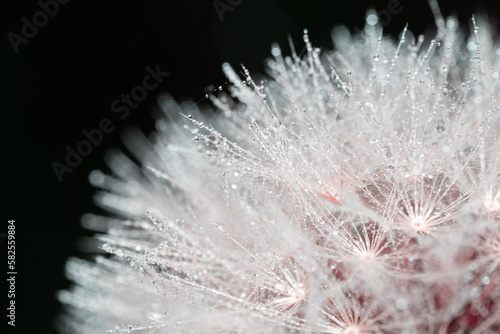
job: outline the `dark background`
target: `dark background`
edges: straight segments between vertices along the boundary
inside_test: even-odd
[[[253,72],[262,72],[264,58],[269,57],[271,42],[280,42],[285,54],[289,54],[287,35],[292,37],[299,52],[302,47],[302,30],[307,27],[314,46],[331,48],[330,31],[336,25],[343,24],[352,29],[361,29],[364,25],[366,9],[385,10],[390,1],[331,0],[327,1],[245,0],[224,13],[222,22],[211,1],[72,1],[59,7],[59,11],[28,43],[19,45],[19,53],[15,53],[7,37],[9,31],[21,35],[22,17],[30,19],[41,8],[36,1],[9,1],[2,4],[0,24],[2,37],[0,47],[1,182],[2,234],[7,232],[7,220],[16,219],[16,268],[18,273],[16,284],[16,329],[10,328],[9,333],[57,333],[50,325],[61,307],[53,295],[58,290],[68,288],[71,283],[64,278],[64,262],[70,256],[84,256],[76,244],[80,237],[92,235],[80,227],[80,217],[87,212],[101,212],[93,205],[92,196],[95,190],[88,184],[88,173],[95,169],[104,169],[103,156],[107,150],[122,147],[120,134],[127,126],[135,125],[147,133],[154,127],[151,112],[156,109],[158,94],[168,92],[179,101],[186,99],[197,101],[204,99],[205,87],[224,85],[226,80],[219,65],[228,60],[236,69],[241,62]],[[66,145],[73,147],[84,138],[81,131],[95,129],[104,116],[112,119],[117,128],[103,139],[72,173],[65,173],[60,183],[50,165],[54,160],[64,163]],[[158,64],[170,75],[123,121],[110,111],[111,102],[141,83],[148,65],[154,68]],[[424,33],[427,28],[434,29],[434,21],[426,0],[400,0],[403,12],[392,16],[385,28],[386,33],[397,37],[407,22],[415,33]],[[498,18],[499,11],[498,1],[439,1],[444,16],[455,13],[466,27],[477,5],[486,9],[490,18]],[[3,236],[0,245],[6,273],[6,244]],[[6,308],[7,287],[2,287],[2,310]],[[2,315],[2,327],[8,320]]]

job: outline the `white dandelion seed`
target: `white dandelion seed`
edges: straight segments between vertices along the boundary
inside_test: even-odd
[[[292,56],[283,56],[278,45],[273,45],[268,63],[268,79],[257,83],[246,69],[242,78],[227,63],[222,67],[231,84],[229,94],[209,95],[217,113],[201,112],[192,104],[179,105],[170,98],[161,98],[165,114],[179,113],[185,117],[175,121],[158,120],[157,133],[148,138],[132,132],[125,144],[142,165],[136,165],[123,153],[115,152],[106,157],[112,175],[93,171],[89,180],[101,190],[96,201],[114,216],[85,215],[83,225],[100,233],[95,237],[109,256],[97,256],[94,261],[70,260],[66,270],[75,287],[58,295],[67,308],[59,321],[70,324],[80,333],[330,333],[341,334],[416,333],[498,333],[500,329],[500,64],[498,37],[490,32],[487,21],[474,21],[470,40],[461,35],[456,18],[443,19],[432,1],[439,33],[431,41],[415,35],[405,28],[397,44],[385,37],[371,13],[364,31],[352,36],[344,27],[333,30],[334,51],[320,52],[304,33],[307,54],[301,59],[292,47]]]

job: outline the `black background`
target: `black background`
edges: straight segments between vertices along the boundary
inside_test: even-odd
[[[307,27],[314,46],[331,48],[330,31],[336,25],[343,24],[352,29],[361,29],[364,25],[366,9],[385,10],[390,1],[336,1],[244,0],[231,11],[223,12],[224,21],[220,20],[212,1],[72,1],[59,7],[59,11],[28,43],[19,45],[19,53],[15,53],[7,37],[9,31],[21,35],[22,17],[30,19],[40,8],[36,0],[24,1],[9,1],[2,4],[0,56],[1,174],[2,216],[0,233],[7,233],[7,220],[16,219],[17,278],[16,285],[16,329],[10,328],[9,333],[56,333],[51,324],[60,307],[54,295],[57,290],[68,288],[71,284],[64,277],[64,262],[70,256],[83,256],[76,245],[80,237],[92,235],[80,227],[80,217],[87,212],[101,212],[93,205],[92,196],[95,190],[89,185],[87,176],[91,170],[105,168],[103,157],[107,150],[121,146],[121,133],[127,126],[135,125],[147,133],[153,128],[151,111],[156,109],[158,94],[168,92],[179,101],[186,99],[198,101],[204,98],[206,87],[223,85],[226,81],[219,65],[228,60],[236,69],[241,62],[253,72],[262,72],[264,58],[269,57],[271,42],[279,42],[285,53],[289,54],[287,35],[291,35],[298,50],[302,49],[302,30]],[[84,138],[81,131],[96,128],[103,117],[110,117],[118,128],[103,139],[72,173],[63,174],[63,182],[59,182],[51,166],[52,161],[64,163],[66,145],[73,147]],[[123,122],[110,111],[111,102],[141,83],[148,65],[154,68],[159,62],[161,70],[171,73]],[[403,11],[393,16],[385,28],[386,33],[397,37],[407,22],[411,31],[421,33],[434,28],[433,18],[426,0],[400,0]],[[444,15],[456,14],[466,28],[476,7],[484,7],[491,18],[496,19],[499,13],[498,1],[462,1],[439,1]],[[6,276],[6,245],[3,237],[0,243],[4,261],[2,277]],[[7,307],[7,287],[2,287],[2,310]],[[6,316],[2,315],[2,326],[7,323]]]

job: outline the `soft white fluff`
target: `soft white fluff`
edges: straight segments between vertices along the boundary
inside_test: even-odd
[[[58,295],[69,306],[61,321],[71,323],[78,333],[345,333],[497,333],[500,329],[500,84],[500,45],[486,22],[473,22],[470,37],[464,38],[454,18],[443,21],[437,14],[438,35],[430,41],[404,30],[398,42],[382,37],[381,28],[371,20],[362,33],[351,35],[345,27],[333,30],[334,51],[319,52],[304,34],[307,54],[284,57],[277,45],[273,45],[267,78],[256,83],[245,69],[237,74],[227,63],[222,67],[231,83],[229,96],[222,92],[209,96],[215,110],[200,112],[192,102],[180,106],[170,98],[162,98],[162,107],[168,117],[157,122],[158,131],[148,139],[137,133],[130,135],[126,145],[142,164],[138,166],[120,152],[107,157],[112,176],[95,170],[89,180],[102,190],[97,196],[97,203],[110,211],[110,217],[84,216],[84,226],[102,232],[96,236],[110,256],[100,256],[91,262],[75,259],[68,262],[67,272],[75,287]]]

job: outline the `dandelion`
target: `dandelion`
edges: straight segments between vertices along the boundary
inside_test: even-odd
[[[381,28],[370,14],[363,31],[353,36],[344,27],[333,30],[334,51],[319,52],[304,34],[307,53],[300,58],[291,44],[291,56],[283,56],[278,44],[272,46],[267,78],[257,82],[245,68],[239,73],[225,63],[223,69],[231,84],[228,91],[208,96],[215,109],[199,111],[194,104],[179,105],[169,97],[160,98],[166,118],[157,122],[157,132],[149,138],[132,132],[125,143],[139,166],[126,153],[112,152],[106,159],[112,174],[95,171],[90,174],[91,183],[101,189],[95,201],[110,212],[110,216],[85,215],[83,225],[98,232],[95,238],[106,253],[90,261],[71,259],[66,269],[75,287],[58,295],[67,307],[59,322],[69,324],[80,333],[319,333],[342,334],[415,333],[499,333],[500,322],[500,48],[487,22],[473,19],[470,37],[462,36],[456,18],[443,19],[432,1],[438,29],[435,39],[427,40],[404,29],[397,43],[383,36]]]

